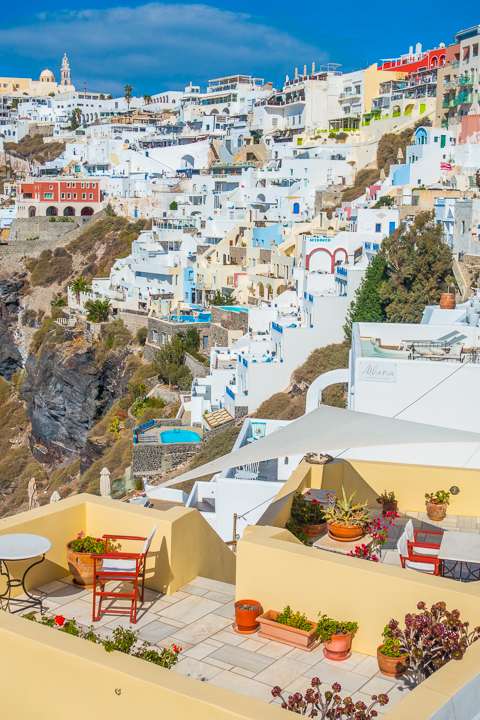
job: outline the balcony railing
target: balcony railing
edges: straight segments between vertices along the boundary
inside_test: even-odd
[[[452,62],[452,68],[454,69],[458,69],[460,65],[460,63],[459,61],[456,61]]]
[[[461,85],[470,85],[474,83],[474,77],[473,75],[471,76],[462,76],[458,78],[457,79],[458,84]]]
[[[454,105],[465,104],[473,102],[472,98],[472,94],[460,94],[459,96],[454,99]]]
[[[454,106],[454,101],[450,100],[444,100],[442,104],[442,108],[449,108]]]

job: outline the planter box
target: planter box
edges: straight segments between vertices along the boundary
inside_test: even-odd
[[[276,641],[294,647],[308,651],[313,650],[319,643],[317,640],[315,632],[317,624],[312,622],[312,629],[309,631],[304,631],[278,623],[275,620],[279,612],[271,610],[259,616],[258,619],[261,629],[259,636],[267,639]]]

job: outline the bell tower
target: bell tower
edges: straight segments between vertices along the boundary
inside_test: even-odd
[[[61,69],[61,86],[70,86],[70,68],[67,56],[65,53],[62,60]]]

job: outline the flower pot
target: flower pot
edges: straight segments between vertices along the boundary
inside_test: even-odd
[[[276,641],[294,647],[308,651],[312,650],[317,646],[316,633],[316,623],[312,622],[312,629],[308,631],[299,630],[276,622],[276,618],[279,612],[270,610],[258,617],[261,628],[259,636],[267,639]]]
[[[325,520],[325,522],[318,524],[301,524],[302,529],[309,533],[313,536],[321,535],[324,531],[327,524]]]
[[[352,634],[350,632],[342,635],[331,635],[331,642],[325,642],[323,651],[326,658],[335,661],[342,661],[350,657],[351,653],[350,647]]]
[[[351,542],[356,541],[362,538],[364,534],[364,529],[360,526],[351,526],[341,525],[331,521],[328,521],[328,535],[334,539],[341,542]]]
[[[440,300],[440,309],[455,309],[456,303],[455,294],[451,293],[442,293]]]
[[[69,546],[71,544],[67,544],[67,556],[68,568],[73,577],[73,581],[76,585],[88,588],[92,588],[94,584],[94,561],[90,554],[74,552]],[[103,564],[103,560],[97,560],[97,569],[101,569]]]
[[[447,509],[447,505],[444,503],[435,503],[428,501],[426,503],[427,515],[430,520],[436,521],[440,521],[444,519],[446,515]]]
[[[395,501],[394,502],[382,503],[382,514],[384,515],[388,512],[397,512],[398,510],[398,503],[399,502]]]
[[[409,665],[407,652],[397,657],[392,657],[382,654],[381,650],[383,646],[382,645],[377,648],[377,659],[380,671],[386,676],[395,678],[400,676],[407,670]]]
[[[261,604],[257,601],[248,599],[235,602],[235,619],[234,630],[241,634],[248,634],[256,632],[259,627],[259,623],[257,619],[261,612]],[[255,609],[244,609],[245,604]]]

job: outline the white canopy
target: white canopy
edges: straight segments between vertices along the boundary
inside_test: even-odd
[[[162,484],[163,487],[232,468],[285,456],[302,455],[308,452],[327,453],[344,448],[354,448],[406,444],[470,442],[480,444],[480,434],[353,411],[323,405],[259,440],[244,446],[233,452],[199,467]]]

